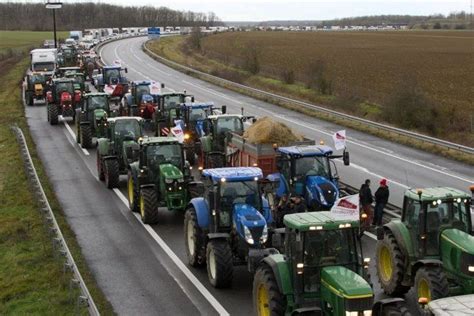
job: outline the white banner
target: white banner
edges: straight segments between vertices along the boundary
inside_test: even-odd
[[[359,194],[354,194],[356,195],[351,195],[338,199],[334,204],[330,211],[334,215],[339,218],[343,219],[358,220],[360,219],[359,206]]]
[[[176,127],[171,128],[171,133],[177,138],[180,143],[183,143],[184,141],[184,134],[182,129],[180,125],[174,126]]]
[[[333,135],[333,139],[336,151],[337,150],[341,150],[345,148],[346,146],[346,131],[344,130],[340,130]]]

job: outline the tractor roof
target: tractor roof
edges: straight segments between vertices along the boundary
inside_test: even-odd
[[[321,211],[317,212],[311,212],[299,213],[291,214],[284,216],[284,222],[285,226],[293,229],[297,229],[301,231],[324,230],[330,230],[346,228],[359,226],[359,221],[357,220],[345,219],[341,218],[334,214],[328,211]]]
[[[142,145],[164,144],[173,143],[179,143],[178,139],[175,137],[143,137],[142,141],[141,142]]]
[[[137,81],[136,81],[131,82],[135,85],[150,85],[155,82],[148,80],[139,80]]]
[[[193,103],[184,103],[181,105],[187,108],[196,109],[204,109],[213,108],[211,107],[215,104],[212,102],[205,103],[205,102],[200,103],[196,102],[191,102]]]
[[[141,122],[143,119],[140,117],[122,116],[123,117],[118,117],[108,118],[107,121],[110,122],[126,121],[129,120],[135,120],[139,122]]]
[[[300,146],[280,147],[276,150],[281,153],[287,154],[293,156],[293,155],[298,156],[304,157],[323,156],[330,155],[333,153],[333,149],[331,147],[323,145],[312,145],[308,146]]]
[[[203,170],[202,174],[206,177],[210,177],[214,181],[222,181],[222,179],[226,179],[224,181],[232,182],[247,181],[251,181],[256,179],[254,178],[260,179],[263,177],[262,170],[257,167],[226,167],[228,168],[223,168],[207,169]]]
[[[471,197],[469,194],[460,190],[448,187],[433,187],[435,188],[410,189],[405,192],[405,196],[418,201],[419,197],[417,191],[420,190],[422,191],[421,200],[424,201],[431,201],[439,199],[443,200],[447,199],[458,198],[465,198],[470,199]]]
[[[123,68],[119,65],[105,65],[107,66],[103,66],[104,71],[105,70],[114,69],[119,69],[119,70]]]
[[[240,114],[220,114],[216,115],[209,115],[208,118],[211,119],[216,119],[224,117],[231,117],[242,118],[244,117]]]

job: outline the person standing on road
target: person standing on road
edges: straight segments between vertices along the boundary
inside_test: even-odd
[[[380,180],[380,185],[376,192],[375,193],[375,214],[373,222],[373,225],[381,226],[382,225],[382,221],[383,213],[385,207],[388,202],[389,196],[389,189],[387,184],[387,180],[383,178],[383,179]]]
[[[363,214],[366,214],[367,217],[363,218],[360,219],[364,222],[362,222],[362,227],[363,225],[366,229],[374,220],[373,219],[373,211],[372,207],[373,199],[372,193],[370,187],[370,183],[371,185],[370,179],[367,179],[361,187],[359,191],[359,195],[361,207]]]

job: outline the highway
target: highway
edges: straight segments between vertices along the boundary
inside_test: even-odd
[[[194,269],[186,264],[183,233],[183,215],[160,209],[160,222],[156,225],[143,225],[136,215],[129,211],[125,193],[126,182],[124,176],[121,189],[109,190],[97,179],[95,149],[83,150],[76,144],[73,123],[63,122],[58,126],[50,126],[46,120],[45,106],[26,107],[26,115],[38,152],[70,225],[75,233],[86,260],[99,285],[118,314],[208,315],[217,314],[246,315],[252,314],[251,277],[244,266],[236,268],[232,288],[218,291],[209,285],[205,269]],[[471,167],[368,135],[348,129],[348,148],[351,154],[351,166],[345,168],[341,161],[338,165],[340,179],[347,183],[357,187],[367,178],[371,178],[373,191],[381,177],[389,179],[392,203],[401,206],[403,191],[408,187],[418,187],[444,185],[466,190],[474,181],[474,171]],[[239,112],[243,106],[246,114],[259,116],[271,116],[287,124],[307,137],[325,141],[328,145],[332,144],[331,135],[341,127],[238,94],[177,72],[153,60],[140,50],[145,38],[131,38],[106,44],[100,53],[107,64],[119,59],[128,69],[129,80],[150,79],[165,83],[166,87],[178,91],[185,89],[200,101],[212,101],[217,105],[228,105],[228,112]],[[363,240],[364,256],[373,257],[375,241],[364,235]],[[382,296],[372,267],[372,278],[378,298]]]

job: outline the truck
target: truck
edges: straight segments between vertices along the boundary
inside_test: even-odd
[[[30,51],[30,57],[31,63],[30,70],[33,72],[37,72],[42,73],[45,77],[49,78],[53,76],[55,72],[57,65],[57,48],[50,48],[48,49],[35,49]]]
[[[398,296],[404,294],[413,287],[417,299],[424,298],[427,302],[449,296],[474,293],[474,241],[470,208],[472,196],[460,190],[448,187],[432,187],[434,188],[410,189],[405,192],[403,204],[402,215],[400,219],[394,219],[377,229],[376,266],[379,281],[382,288],[387,295]]]
[[[81,40],[83,35],[82,31],[70,31],[70,33],[69,37],[73,39],[77,42],[79,42]]]
[[[232,166],[260,166],[269,181],[278,183],[275,196],[278,201],[283,195],[299,196],[304,198],[310,211],[329,210],[340,196],[339,187],[339,178],[336,165],[333,160],[342,157],[345,165],[350,164],[348,151],[344,151],[342,155],[334,155],[331,147],[324,145],[315,145],[314,141],[307,139],[280,147],[276,144],[271,143],[261,144],[252,144],[237,133],[232,133],[229,139],[227,151],[228,164]]]

